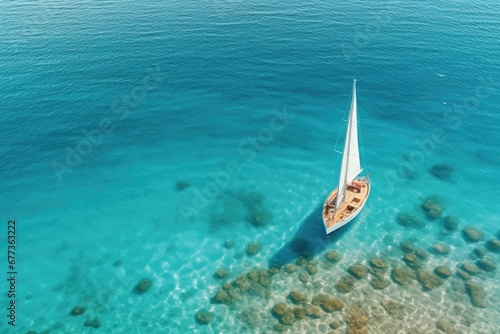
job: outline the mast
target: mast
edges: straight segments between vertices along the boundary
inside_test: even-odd
[[[362,170],[360,164],[358,141],[357,120],[356,82],[354,79],[353,86],[352,100],[349,114],[347,128],[340,173],[339,175],[338,190],[335,206],[337,210],[344,198],[344,195],[347,184],[351,182]]]

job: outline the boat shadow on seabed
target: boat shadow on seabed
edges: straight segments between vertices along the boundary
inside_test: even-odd
[[[333,232],[327,236],[325,230],[322,219],[322,205],[320,205],[308,216],[304,219],[294,237],[278,251],[272,256],[268,263],[270,267],[273,266],[282,266],[292,262],[300,256],[304,257],[311,258],[325,250],[328,245],[334,243],[342,237],[351,227],[353,222],[352,222]]]

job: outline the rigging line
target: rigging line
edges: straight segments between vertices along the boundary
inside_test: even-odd
[[[352,128],[350,127],[352,120],[352,114],[350,109],[349,113],[349,117],[348,121],[346,137],[347,145],[347,155],[346,162],[345,173],[342,190],[343,194],[343,198],[341,200],[343,203],[345,200],[345,190],[347,186],[347,178],[349,167],[349,160],[351,141],[351,132]],[[339,197],[340,191],[340,187],[337,193],[338,198],[341,198]],[[351,107],[352,105],[352,100],[351,102]],[[339,187],[340,185],[340,180],[339,182]],[[354,96],[353,94],[352,99]],[[340,205],[337,206],[340,207]],[[357,104],[356,107],[357,109]]]
[[[334,149],[337,149],[337,147],[339,140],[340,139],[344,129],[345,128],[347,127],[347,119],[345,119],[346,114],[348,114],[350,107],[350,101],[348,101],[346,106],[344,109],[343,117],[342,118],[342,122],[340,123],[339,130],[337,136],[335,145]],[[351,100],[352,98],[352,93],[351,95]]]
[[[343,154],[343,149],[341,153],[339,149],[337,149],[339,141],[342,136],[344,132],[343,130],[347,128],[347,120],[345,120],[345,116],[349,113],[351,101],[352,99],[352,90],[351,92],[350,99],[347,101],[346,106],[344,109],[342,120],[340,124],[335,144],[334,149],[334,151]],[[331,173],[330,180],[331,187],[335,186],[334,182],[338,182],[335,171],[334,166],[335,168],[335,162],[338,158],[334,155],[333,157]],[[341,166],[341,158],[340,160],[340,168]]]

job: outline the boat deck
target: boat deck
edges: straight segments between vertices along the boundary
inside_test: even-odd
[[[335,206],[335,202],[338,190],[337,188],[332,191],[325,202],[323,210],[323,219],[328,228],[343,221],[346,219],[362,207],[368,196],[370,184],[366,178],[358,178],[353,181],[347,186],[344,197],[344,200],[336,211]]]

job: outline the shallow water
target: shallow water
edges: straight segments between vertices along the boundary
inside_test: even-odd
[[[351,2],[206,1],[186,2],[79,1],[53,0],[1,4],[0,97],[2,184],[0,207],[5,222],[12,217],[17,220],[17,321],[15,330],[2,321],[0,331],[66,333],[90,331],[82,325],[86,319],[98,318],[103,333],[251,333],[269,332],[278,321],[269,310],[293,289],[306,292],[310,298],[322,290],[344,301],[344,310],[297,321],[289,332],[326,332],[331,321],[338,320],[344,332],[353,309],[367,316],[370,333],[394,333],[419,328],[422,333],[439,333],[436,322],[442,319],[460,333],[495,333],[500,327],[498,271],[480,273],[471,280],[484,288],[488,305],[485,309],[473,306],[461,280],[454,275],[429,292],[416,281],[404,288],[392,281],[388,288],[377,291],[370,286],[371,275],[356,282],[354,291],[341,295],[334,286],[352,263],[366,263],[372,256],[381,256],[393,267],[406,267],[398,242],[408,240],[430,252],[431,245],[442,241],[451,247],[447,256],[431,253],[423,268],[430,271],[442,263],[454,272],[463,262],[474,262],[469,253],[499,232],[498,182],[500,126],[496,116],[500,98],[499,5],[485,1],[457,1],[452,5],[426,1]],[[318,210],[328,192],[335,186],[338,157],[334,152],[354,77],[358,80],[358,105],[366,168],[374,183],[368,203],[357,220],[331,237],[324,236]],[[212,298],[223,283],[212,276],[219,267],[229,269],[229,282],[252,269],[294,263],[302,252],[318,261],[318,272],[305,284],[299,281],[299,272],[276,274],[264,296],[248,293],[232,306],[214,303]],[[443,217],[451,215],[461,218],[456,232],[443,233],[443,219],[428,220],[419,205],[431,195],[444,205]],[[386,298],[405,304],[405,318],[396,320],[379,303]],[[404,228],[395,217],[405,212],[426,222],[424,228]],[[461,230],[472,225],[485,232],[484,241],[467,243]],[[260,228],[249,223],[249,215],[263,209],[273,218]],[[208,326],[199,325],[193,317],[200,308],[213,312],[215,317]],[[438,179],[429,170],[438,163],[452,167],[450,178]],[[154,283],[144,296],[133,293],[134,285],[144,276]],[[333,266],[323,260],[326,249],[339,250],[343,259]],[[244,248],[253,240],[262,246],[257,256],[247,256]],[[76,304],[87,307],[84,316],[68,314]],[[498,264],[498,255],[489,251],[487,257]],[[228,238],[234,242],[234,248],[223,247]],[[2,293],[0,306],[10,302]],[[178,190],[179,181],[188,187]]]

